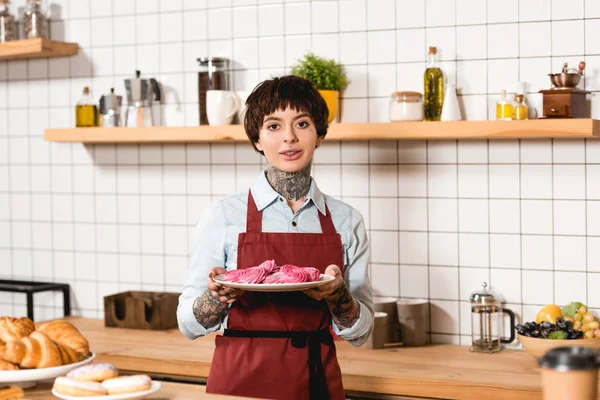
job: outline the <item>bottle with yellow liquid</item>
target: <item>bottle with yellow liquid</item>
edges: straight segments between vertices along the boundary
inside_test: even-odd
[[[442,112],[444,95],[444,76],[442,71],[439,67],[437,61],[437,47],[429,47],[429,51],[427,68],[424,74],[424,119],[427,121],[440,121]]]
[[[83,96],[76,105],[76,127],[94,127],[98,125],[98,114],[97,107],[92,100],[89,94],[89,87],[85,86],[83,90]]]
[[[522,94],[516,94],[514,101],[512,105],[512,112],[511,116],[513,120],[528,120],[527,113],[527,106],[525,102],[524,95]]]
[[[512,119],[512,106],[508,99],[507,100],[507,95],[506,90],[502,90],[501,98],[497,101],[496,106],[496,120],[502,120],[507,121]]]

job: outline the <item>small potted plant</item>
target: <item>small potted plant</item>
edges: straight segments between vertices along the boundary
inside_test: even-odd
[[[327,104],[329,112],[328,122],[331,123],[337,116],[339,105],[339,92],[344,89],[348,83],[343,66],[337,63],[332,59],[326,59],[315,55],[309,51],[289,72],[293,75],[299,76],[308,80],[317,88]]]

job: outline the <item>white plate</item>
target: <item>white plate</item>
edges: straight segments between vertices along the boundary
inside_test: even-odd
[[[72,396],[60,394],[56,390],[52,389],[52,394],[57,397],[66,400],[126,400],[124,399],[131,400],[140,399],[144,398],[160,389],[161,383],[157,381],[152,381],[150,389],[143,391],[131,393],[122,394],[114,395],[92,396]]]
[[[336,278],[330,275],[321,274],[318,281],[298,283],[286,283],[264,284],[263,283],[257,284],[248,284],[227,282],[223,280],[223,274],[213,277],[214,281],[224,286],[250,291],[265,292],[283,292],[300,291],[320,286],[335,279]]]
[[[28,369],[5,371],[0,371],[0,387],[5,386],[5,384],[14,384],[23,387],[32,387],[36,382],[55,378],[64,375],[73,369],[90,363],[95,359],[95,354],[91,353],[87,358],[79,362],[55,367],[34,369]]]

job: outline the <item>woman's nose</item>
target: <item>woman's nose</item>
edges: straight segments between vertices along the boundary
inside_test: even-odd
[[[284,137],[284,142],[287,143],[294,143],[298,141],[298,138],[295,133],[293,129],[294,128],[289,127],[288,129],[287,127]]]

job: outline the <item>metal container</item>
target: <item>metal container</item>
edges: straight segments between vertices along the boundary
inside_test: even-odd
[[[161,93],[158,83],[154,78],[144,79],[140,78],[140,71],[136,70],[136,79],[126,79],[125,83],[128,105],[126,112],[125,127],[138,127],[153,126],[154,124],[152,113],[152,106],[153,100],[160,101],[161,97]]]
[[[494,353],[502,349],[501,343],[510,343],[515,340],[515,314],[510,310],[501,306],[502,300],[501,296],[487,288],[487,283],[483,282],[483,290],[473,292],[470,297],[472,316],[472,342],[471,351],[476,352]],[[502,337],[503,331],[503,313],[509,314],[510,320],[510,338],[507,339]]]
[[[586,65],[582,60],[579,64],[579,70],[572,68],[568,68],[568,63],[564,63],[561,73],[552,74],[548,74],[555,89],[571,89],[576,87],[579,83],[583,75],[583,71]]]
[[[118,96],[114,94],[114,88],[111,88],[110,94],[101,96],[99,103],[100,107],[101,122],[99,126],[106,127],[117,127],[121,125],[120,118],[120,113],[122,101],[122,96]]]

